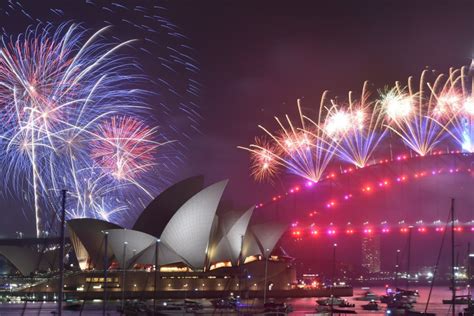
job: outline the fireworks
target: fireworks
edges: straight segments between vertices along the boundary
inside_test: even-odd
[[[147,111],[142,98],[148,93],[136,87],[145,79],[136,72],[131,59],[117,53],[121,48],[128,45],[130,41],[114,44],[104,41],[105,27],[88,38],[86,30],[76,25],[63,25],[55,30],[50,25],[29,29],[16,39],[4,42],[0,54],[0,99],[2,127],[0,133],[4,179],[13,185],[20,194],[32,195],[36,218],[37,234],[49,228],[45,219],[53,215],[48,209],[55,208],[59,189],[67,189],[74,200],[67,212],[70,217],[96,217],[109,219],[114,214],[129,207],[125,192],[151,193],[138,181],[139,175],[151,170],[155,164],[156,150],[162,144],[157,141],[156,129],[147,127],[140,117]]]
[[[250,149],[251,154],[252,166],[251,172],[254,177],[257,181],[261,181],[267,178],[271,178],[275,176],[279,170],[278,157],[278,147],[273,146],[264,138],[257,138],[254,145],[252,149]]]
[[[432,92],[438,86],[442,79],[442,75],[438,76],[432,86],[426,81],[427,71],[423,71],[419,81],[419,91],[415,90],[412,77],[409,78],[407,87],[400,87],[399,83],[385,95],[382,98],[381,102],[387,116],[388,124],[388,128],[399,136],[408,147],[419,155],[424,156],[430,153],[438,144],[445,134],[442,126],[436,121],[435,116],[437,112]]]
[[[467,76],[465,66],[460,69],[451,70],[448,77],[442,87],[433,87],[433,94],[437,101],[435,119],[465,152],[474,152],[474,148],[472,141],[474,134],[472,130],[472,116],[474,115],[473,98],[472,92],[468,93],[469,76]]]
[[[270,154],[272,164],[274,164],[286,169],[289,173],[300,176],[312,182],[318,182],[321,178],[334,153],[337,144],[329,138],[317,122],[303,115],[299,100],[298,103],[300,127],[296,127],[287,115],[285,118],[285,125],[280,119],[275,118],[280,128],[279,134],[274,134],[262,126],[258,126],[267,134],[271,143],[264,148],[257,144],[253,144],[248,147],[238,147],[250,151],[254,155],[262,154],[262,148],[266,154]],[[267,161],[253,158],[252,170],[255,177],[261,180],[267,177],[270,178],[276,175],[275,167],[270,170],[273,172],[264,172],[269,169]],[[320,112],[316,120],[320,120],[322,112]],[[312,124],[316,128],[311,128]],[[272,151],[267,149],[272,147]]]
[[[185,162],[184,149],[199,127],[201,120],[199,101],[200,92],[199,69],[196,54],[187,37],[173,21],[173,5],[161,5],[153,1],[138,1],[116,0],[112,2],[77,1],[74,6],[61,2],[42,1],[40,10],[35,2],[21,1],[8,2],[0,13],[3,23],[3,62],[10,58],[11,63],[2,65],[9,70],[0,79],[0,115],[2,122],[0,129],[0,156],[6,191],[20,197],[24,203],[35,204],[37,227],[47,231],[54,210],[58,209],[59,189],[69,189],[67,207],[68,217],[98,217],[124,225],[150,201],[150,197],[166,187],[172,181],[176,171]],[[121,155],[123,174],[119,177],[103,159],[91,157],[92,151],[99,155],[100,150],[92,145],[105,144],[102,127],[112,122],[111,117],[130,118],[148,132],[146,146],[154,148],[151,152],[158,153],[160,160],[131,156]],[[84,29],[91,18],[94,25],[99,21],[108,27],[93,35]],[[8,26],[25,27],[33,23],[39,26],[30,28],[15,40]],[[175,139],[180,146],[156,147]],[[63,21],[77,21],[80,25],[69,28]],[[152,105],[156,117],[150,113],[148,105]],[[166,126],[158,132],[153,126]],[[32,106],[27,105],[28,99],[42,102],[32,102]],[[135,39],[132,46],[127,41],[131,38]],[[14,95],[18,102],[13,102]]]
[[[141,122],[133,118],[127,117],[119,117],[113,116],[110,120],[101,124],[97,133],[99,137],[93,141],[91,155],[104,170],[118,180],[130,180],[135,178],[140,174],[152,168],[154,164],[155,151],[160,144],[153,140],[153,135],[156,129],[149,129]]]
[[[327,167],[336,157],[361,169],[369,164],[376,150],[383,142],[388,130],[399,138],[408,148],[420,156],[428,155],[450,136],[465,151],[474,152],[472,124],[474,113],[474,104],[472,92],[468,92],[470,78],[464,68],[449,71],[449,75],[437,75],[432,82],[428,80],[429,74],[427,70],[423,71],[418,82],[418,86],[414,83],[414,79],[410,77],[405,87],[397,81],[393,88],[387,89],[378,98],[370,99],[365,82],[359,101],[355,100],[351,91],[346,102],[326,101],[326,91],[322,97],[318,117],[314,120],[303,114],[299,101],[298,104],[301,125],[296,129],[287,115],[286,125],[276,118],[279,130],[271,134],[268,129],[260,126],[270,138],[265,148],[278,148],[278,151],[270,150],[272,163],[278,164],[285,172],[298,175],[308,180],[316,182],[323,176]],[[252,158],[252,174],[261,181],[264,176],[272,177],[276,175],[276,169],[267,174],[263,171],[269,166],[266,160]],[[258,155],[254,148],[262,148],[254,144],[247,147],[240,147]]]
[[[360,168],[365,167],[369,162],[377,146],[385,136],[386,130],[383,126],[383,119],[380,103],[371,104],[368,100],[367,90],[367,81],[363,87],[362,93],[359,101],[354,101],[352,97],[352,93],[349,93],[348,104],[345,110],[349,119],[344,125],[345,132],[341,135],[341,139],[339,140],[336,152],[337,156],[342,160],[350,163]]]

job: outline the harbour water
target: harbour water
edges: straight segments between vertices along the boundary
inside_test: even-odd
[[[25,307],[25,303],[6,303],[0,304],[0,316],[9,315],[53,315],[57,305],[52,302],[29,302]],[[435,287],[433,290],[427,312],[434,313],[437,315],[446,315],[451,312],[449,305],[442,304],[442,299],[450,299],[451,293],[447,287]],[[286,303],[292,305],[294,310],[290,315],[315,315],[316,298],[287,298]],[[385,309],[378,311],[364,311],[361,306],[368,303],[365,301],[358,301],[353,298],[363,295],[365,291],[359,288],[354,288],[354,297],[347,299],[356,305],[355,309],[358,315],[386,315]],[[81,315],[88,315],[95,316],[102,315],[102,301],[93,301],[85,304]],[[228,311],[221,311],[213,309],[208,300],[196,300],[202,303],[205,307],[198,315],[237,315],[237,313]],[[415,311],[424,311],[428,297],[429,291],[429,287],[416,287],[419,290],[420,296],[415,306]],[[120,315],[115,308],[121,303],[119,301],[110,303],[106,314],[111,316]],[[374,287],[369,289],[376,294],[381,295],[385,293],[385,289],[381,287]],[[258,299],[245,302],[251,306],[261,306],[263,302]],[[80,311],[63,311],[63,315],[79,315]],[[457,315],[465,306],[459,306],[455,309]],[[188,313],[185,315],[192,315],[192,313]],[[386,304],[381,304],[384,308]],[[465,293],[459,292],[460,295]]]
[[[430,302],[428,306],[427,312],[436,314],[437,315],[446,315],[451,312],[450,305],[446,305],[442,304],[442,299],[451,299],[451,292],[447,286],[443,287],[434,287],[431,296]],[[294,306],[294,313],[291,315],[308,315],[312,313],[314,314],[315,308],[315,298],[297,298],[295,299],[290,299],[288,302]],[[354,288],[354,296],[351,298],[347,298],[350,302],[356,305],[355,309],[358,315],[386,315],[386,304],[379,304],[384,308],[379,311],[364,311],[361,306],[368,303],[365,301],[359,301],[354,299],[354,297],[362,296],[366,291],[359,288]],[[429,292],[429,287],[426,286],[422,287],[416,287],[420,294],[420,295],[414,307],[416,311],[424,312],[428,298]],[[385,294],[385,288],[381,287],[374,287],[369,289],[376,294],[381,295]],[[456,310],[456,314],[462,311],[466,306],[457,306]],[[466,294],[460,291],[458,295]]]

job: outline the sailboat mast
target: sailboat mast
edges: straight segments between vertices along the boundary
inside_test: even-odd
[[[408,243],[408,247],[407,264],[407,272],[406,287],[407,291],[409,288],[410,275],[411,261],[411,251],[412,233],[412,226],[409,227]]]
[[[65,211],[66,205],[66,197],[67,191],[62,189],[62,202],[61,217],[60,240],[60,244],[59,267],[59,286],[58,309],[58,315],[61,316],[62,314],[62,310],[64,291],[64,267],[65,245],[65,223],[66,209]]]
[[[452,198],[451,201],[451,277],[452,299],[452,316],[455,316],[455,306],[456,292],[455,267],[455,256],[454,252],[455,242],[455,225],[454,202],[454,198]]]

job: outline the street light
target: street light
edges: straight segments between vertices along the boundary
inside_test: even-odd
[[[396,272],[395,279],[395,288],[399,287],[398,286],[398,282],[399,266],[399,261],[400,249],[397,249],[396,253],[396,257],[395,274]]]
[[[125,312],[124,311],[125,299],[125,291],[126,267],[126,250],[128,242],[125,241],[123,244],[123,250],[122,263],[123,267],[122,276],[122,308],[121,313]]]
[[[263,299],[265,305],[266,302],[267,282],[268,264],[268,261],[269,257],[270,249],[266,249],[265,254],[264,252],[265,260],[265,265],[264,282],[264,295]]]
[[[107,284],[108,256],[108,233],[107,231],[103,231],[104,237],[104,259],[103,257],[104,262],[104,266],[103,277],[104,277],[103,284],[103,312],[103,316],[107,315],[106,314],[107,296]]]
[[[156,239],[155,246],[155,262],[154,281],[154,287],[153,306],[153,314],[157,313],[156,312],[156,298],[158,283],[157,285],[158,279],[158,274],[160,269],[159,264],[159,244],[161,240],[160,239]]]
[[[334,243],[333,246],[333,270],[332,279],[333,285],[335,284],[336,280],[336,253],[337,243]]]
[[[336,253],[337,243],[334,243],[333,246],[333,268],[332,279],[332,283],[330,292],[331,302],[330,300],[331,315],[333,315],[334,296],[334,294],[333,289],[335,284],[336,268]]]

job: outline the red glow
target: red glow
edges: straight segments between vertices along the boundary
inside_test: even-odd
[[[296,237],[297,238],[301,236],[301,231],[299,230],[294,230],[292,233],[293,237]]]
[[[406,233],[410,230],[408,228],[404,227],[400,229],[400,232],[402,233]]]
[[[428,230],[424,227],[418,227],[418,232],[420,232],[424,233]]]
[[[328,235],[335,235],[336,234],[336,230],[334,229],[328,229],[327,232]]]

